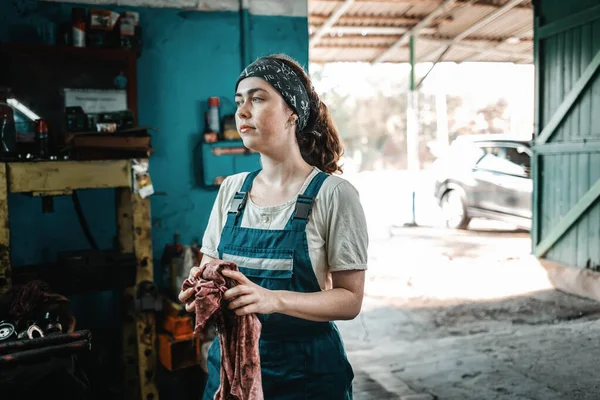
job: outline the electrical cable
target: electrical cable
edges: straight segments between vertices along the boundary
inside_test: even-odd
[[[87,240],[91,247],[95,250],[100,250],[92,234],[87,221],[84,214],[77,192],[73,191],[71,196],[78,219],[78,220]]]

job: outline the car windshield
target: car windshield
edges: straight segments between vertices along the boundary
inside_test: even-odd
[[[477,163],[478,168],[512,175],[528,177],[530,172],[530,156],[527,151],[525,146],[516,146],[504,143],[484,145],[485,156]]]
[[[456,140],[453,143],[450,150],[453,159],[458,161],[462,164],[467,164],[474,165],[485,155],[485,151],[474,143],[467,141]]]

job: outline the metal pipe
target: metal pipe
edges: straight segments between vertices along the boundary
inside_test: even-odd
[[[416,175],[420,168],[419,161],[419,140],[416,93],[415,90],[415,63],[416,59],[415,48],[415,38],[412,34],[409,39],[410,61],[410,90],[408,91],[407,106],[407,161],[408,167],[411,177],[411,186],[412,190],[411,197],[411,222],[407,225],[416,226],[416,192],[415,188],[416,180]]]
[[[418,83],[416,86],[416,89],[420,88],[425,79],[426,79],[433,70],[438,63],[442,61],[443,57],[446,55],[449,50],[449,48],[447,48],[443,53],[439,55],[439,56],[436,60],[432,66]]]

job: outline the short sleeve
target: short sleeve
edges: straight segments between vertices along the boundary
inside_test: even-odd
[[[201,251],[204,254],[217,259],[219,258],[218,251],[218,246],[223,226],[224,226],[225,211],[228,206],[226,203],[230,197],[229,195],[231,184],[230,178],[228,176],[221,184],[217,196],[213,205],[206,229],[203,236]]]
[[[347,181],[343,180],[332,191],[327,212],[327,232],[326,243],[328,263],[330,272],[350,270],[366,270],[368,259],[368,233],[365,214],[359,198],[359,193],[352,184]]]

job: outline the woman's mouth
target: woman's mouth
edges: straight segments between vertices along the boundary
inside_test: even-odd
[[[254,129],[254,127],[247,125],[241,125],[239,129],[240,133],[246,133],[253,129]]]

